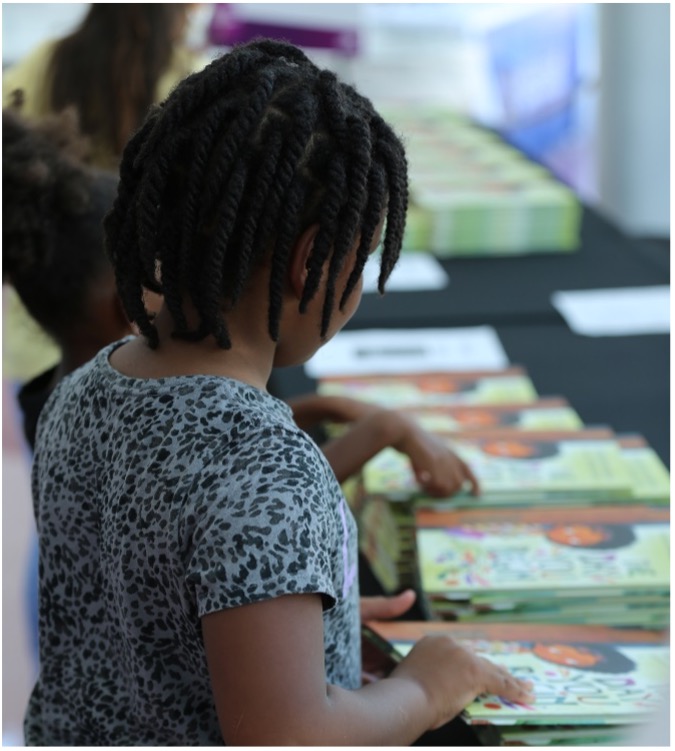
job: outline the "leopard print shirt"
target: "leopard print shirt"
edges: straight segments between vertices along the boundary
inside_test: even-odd
[[[356,527],[334,474],[315,442],[295,426],[289,406],[267,393],[231,379],[207,376],[186,376],[148,380],[126,377],[111,367],[108,360],[116,342],[62,382],[51,397],[40,418],[32,481],[35,513],[40,541],[40,673],[28,706],[24,729],[28,745],[222,745],[200,630],[201,615],[292,593],[320,593],[324,604],[325,665],[328,682],[350,689],[360,686],[360,651]]]

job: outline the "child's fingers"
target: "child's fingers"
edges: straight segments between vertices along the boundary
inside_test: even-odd
[[[465,478],[464,482],[469,482],[471,489],[471,494],[475,496],[479,496],[481,492],[480,484],[476,476],[467,463],[460,459],[460,462],[464,472]]]
[[[533,692],[533,686],[531,682],[522,680],[512,675],[507,669],[497,665],[483,658],[479,658],[483,662],[486,671],[485,675],[484,692],[494,694],[510,701],[522,703],[532,703],[535,699]]]
[[[414,603],[416,596],[414,590],[408,589],[395,596],[389,597],[378,596],[370,597],[362,597],[360,603],[360,612],[362,621],[375,620],[385,620],[395,618],[407,612]]]
[[[421,469],[416,471],[416,478],[419,483],[429,495],[437,497],[444,497],[456,494],[468,483],[470,486],[472,495],[476,496],[481,492],[477,478],[466,464],[452,453],[449,459],[444,458],[443,461],[437,463],[433,469]]]

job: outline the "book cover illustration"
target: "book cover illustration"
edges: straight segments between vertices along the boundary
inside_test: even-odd
[[[518,705],[493,695],[479,697],[466,708],[466,715],[473,723],[488,722],[499,725],[615,724],[624,725],[639,722],[659,707],[669,681],[669,649],[664,632],[637,629],[626,630],[597,626],[490,624],[469,627],[458,624],[392,621],[367,624],[399,655],[405,655],[419,638],[430,633],[448,633],[468,648],[505,667],[516,676],[533,682],[536,701],[530,705]]]
[[[593,506],[560,508],[458,511],[454,512],[418,510],[415,518],[419,574],[423,591],[429,595],[446,595],[451,592],[459,598],[474,599],[476,594],[534,596],[538,593],[546,598],[607,593],[623,593],[634,591],[657,593],[667,591],[669,586],[669,517],[667,509],[638,506]]]
[[[418,405],[534,402],[538,399],[538,394],[526,371],[522,367],[514,366],[503,370],[483,371],[460,371],[433,373],[339,377],[320,379],[317,386],[318,394],[348,396],[390,408]]]
[[[406,407],[401,410],[418,421],[423,428],[432,432],[458,432],[491,429],[538,430],[578,430],[584,427],[583,423],[577,412],[563,398],[552,397],[528,403],[511,404],[445,405]]]
[[[483,503],[504,501],[511,503],[526,502],[533,497],[562,499],[576,496],[586,499],[619,500],[632,498],[631,482],[619,445],[611,431],[586,429],[577,431],[529,431],[516,434],[507,430],[451,434],[440,434],[451,448],[470,466],[481,484]],[[365,493],[387,496],[394,501],[421,495],[408,458],[392,448],[386,448],[366,463],[362,472]],[[466,493],[454,497],[454,503],[461,502]]]

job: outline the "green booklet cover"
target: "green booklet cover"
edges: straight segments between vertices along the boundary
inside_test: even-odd
[[[416,512],[417,559],[422,590],[428,595],[454,595],[458,598],[470,599],[479,594],[508,598],[557,597],[594,596],[640,590],[643,594],[669,591],[669,509],[635,505],[627,506],[604,506],[487,510],[439,511],[420,509]]]
[[[406,407],[402,411],[414,418],[427,430],[434,432],[455,432],[490,429],[543,430],[578,430],[584,427],[581,418],[565,399],[558,397],[551,397],[528,403],[507,404],[445,405]]]
[[[470,466],[480,482],[483,503],[530,503],[534,498],[623,500],[632,498],[631,480],[619,445],[611,431],[585,429],[576,431],[522,431],[516,434],[511,430],[438,434]],[[386,448],[365,464],[363,471],[364,490],[367,494],[380,495],[396,500],[420,497],[421,493],[408,458],[392,448]],[[456,505],[467,499],[460,494],[453,499]]]
[[[477,653],[509,669],[512,674],[534,683],[535,703],[526,705],[512,703],[494,695],[479,697],[466,708],[465,715],[471,723],[490,723],[503,726],[524,725],[547,726],[570,725],[625,725],[643,721],[660,706],[669,682],[669,650],[666,631],[615,629],[596,625],[463,624],[399,621],[369,623],[368,628],[396,660],[402,658],[419,639],[428,634],[446,633]]]
[[[502,370],[480,371],[461,371],[396,375],[380,375],[326,378],[319,381],[317,388],[319,394],[328,395],[348,396],[391,408],[419,405],[504,403],[533,402],[539,397],[531,380],[523,368],[514,366]]]

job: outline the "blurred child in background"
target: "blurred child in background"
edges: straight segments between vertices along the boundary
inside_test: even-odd
[[[92,3],[82,23],[68,36],[43,43],[24,58],[3,71],[3,107],[20,102],[23,116],[35,122],[69,107],[76,110],[82,131],[89,137],[90,146],[86,159],[93,165],[116,173],[123,148],[154,102],[161,101],[178,82],[205,63],[183,44],[192,4],[174,3],[139,4],[131,3]],[[61,359],[59,348],[28,314],[12,288],[5,289],[3,339],[3,370],[6,377],[21,383],[56,365]]]
[[[53,340],[62,355],[59,362],[22,386],[18,394],[28,444],[33,447],[37,419],[46,399],[62,377],[90,359],[105,345],[132,332],[116,292],[113,270],[104,250],[102,220],[112,206],[117,184],[117,175],[84,166],[88,143],[79,132],[76,113],[71,109],[48,117],[35,124],[27,123],[15,110],[3,109],[3,142],[3,281],[12,285],[30,314]]]

